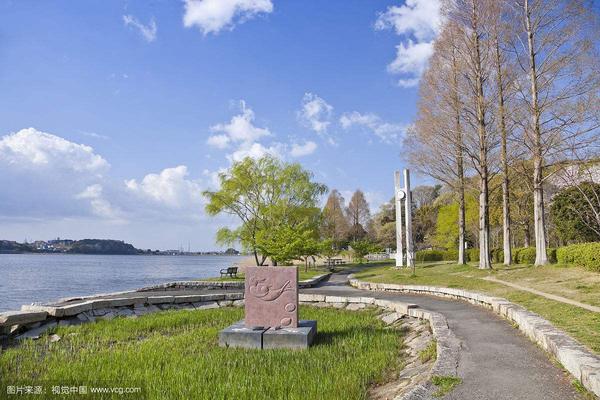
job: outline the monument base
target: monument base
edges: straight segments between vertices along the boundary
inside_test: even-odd
[[[246,328],[243,321],[238,322],[222,330],[219,334],[219,346],[224,347],[246,348],[267,349],[303,349],[307,348],[312,344],[317,332],[317,321],[313,320],[300,320],[297,328],[265,329],[256,329]]]

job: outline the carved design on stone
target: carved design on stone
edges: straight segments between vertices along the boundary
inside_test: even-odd
[[[263,266],[259,267],[246,267],[245,273],[246,277],[245,288],[245,326],[249,328],[258,326],[275,328],[280,327],[292,328],[297,327],[298,321],[298,274],[297,267],[272,267]]]
[[[280,297],[283,292],[286,291],[291,290],[290,286],[290,282],[288,279],[279,289],[273,290],[272,286],[269,280],[265,278],[261,279],[254,277],[250,278],[250,286],[249,290],[251,294],[255,297],[260,299],[264,301],[273,301]]]

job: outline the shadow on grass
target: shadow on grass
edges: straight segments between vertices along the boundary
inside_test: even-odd
[[[330,346],[347,338],[354,337],[360,334],[371,335],[377,335],[385,330],[384,328],[368,327],[363,328],[343,329],[338,329],[330,331],[321,332],[317,332],[317,335],[313,343],[312,347],[321,347]],[[399,335],[403,335],[403,330],[399,329],[398,332]]]

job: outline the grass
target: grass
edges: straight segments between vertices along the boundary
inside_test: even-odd
[[[321,267],[316,268],[311,268],[306,272],[303,267],[298,267],[299,276],[299,280],[306,280],[331,272],[327,268]],[[229,277],[218,277],[203,279],[201,280],[208,281],[215,281],[220,282],[224,281],[231,282],[243,282],[245,278],[243,273],[238,273],[237,277],[233,278]]]
[[[332,269],[326,266],[309,267],[307,271],[303,266],[298,266],[299,280],[306,280],[331,272],[337,272],[361,266],[377,266],[389,264],[389,261],[373,261],[365,263],[351,263],[334,266]],[[214,281],[218,282],[227,281],[239,282],[244,281],[244,274],[239,272],[236,278],[225,277],[202,278],[203,281]]]
[[[449,263],[426,263],[416,266],[416,276],[411,276],[412,271],[408,269],[397,270],[389,265],[365,269],[355,275],[358,279],[375,282],[439,286],[464,289],[486,293],[504,298],[521,305],[545,318],[590,348],[593,352],[600,353],[600,314],[503,285],[479,279],[484,277],[491,276],[533,288],[591,304],[598,298],[599,292],[591,293],[587,288],[593,286],[600,275],[577,267],[552,266],[538,267],[520,265],[507,268],[496,264],[493,271],[481,271],[474,265],[461,266]]]
[[[63,338],[52,344],[46,336],[37,341],[29,341],[0,353],[0,398],[6,391],[6,385],[46,382],[55,382],[60,385],[90,385],[100,382],[102,386],[134,387],[141,385],[146,399],[256,399],[275,398],[298,399],[365,399],[369,385],[382,384],[401,368],[402,332],[388,329],[376,317],[376,310],[350,311],[302,307],[300,311],[302,319],[318,319],[319,332],[314,345],[306,351],[228,349],[217,346],[218,331],[243,317],[243,309],[229,307],[199,311],[170,311],[147,315],[136,319],[120,318],[72,327],[59,327],[55,332]],[[50,394],[36,398],[57,398]],[[113,395],[120,399],[129,397]]]
[[[433,393],[433,397],[443,397],[451,391],[458,385],[462,382],[462,379],[457,377],[451,376],[432,376],[432,383],[438,387],[437,391]]]
[[[434,340],[427,345],[427,347],[420,351],[419,356],[420,362],[425,363],[430,360],[435,360],[437,357],[437,342],[438,341]]]

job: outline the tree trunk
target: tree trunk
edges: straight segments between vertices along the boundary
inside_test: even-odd
[[[535,265],[544,265],[548,264],[548,260],[546,250],[546,238],[544,204],[542,177],[542,162],[541,157],[535,157],[534,162],[534,227],[536,251],[536,256]]]
[[[459,221],[458,219],[459,227],[459,235],[458,239],[459,243],[458,254],[458,264],[462,265],[466,264],[465,249],[465,233],[466,229],[465,224],[465,204],[464,183],[462,183],[459,192]]]
[[[473,35],[474,41],[475,80],[477,117],[477,122],[479,141],[479,165],[480,185],[479,208],[479,244],[480,252],[479,269],[491,269],[491,263],[489,247],[490,234],[489,223],[489,215],[488,166],[487,157],[488,150],[486,125],[485,116],[485,100],[483,86],[483,68],[481,59],[480,38],[478,28],[478,19],[476,6],[477,0],[472,0]]]
[[[508,168],[507,145],[507,134],[505,112],[504,85],[501,56],[498,36],[496,34],[495,43],[495,53],[497,73],[498,95],[498,108],[501,136],[501,161],[503,174],[502,191],[503,215],[503,261],[504,265],[510,265],[512,260],[511,247],[511,232],[509,186]]]
[[[258,255],[258,254],[256,250],[253,251],[253,252],[256,264],[256,266],[260,266],[262,264],[259,262]]]
[[[454,110],[455,114],[456,146],[457,175],[458,179],[458,201],[459,205],[458,226],[459,230],[458,241],[458,264],[462,265],[466,264],[465,249],[465,233],[466,229],[465,224],[465,194],[464,189],[465,185],[464,178],[464,169],[463,142],[461,122],[461,107],[459,95],[458,78],[458,68],[455,57],[453,57],[453,72]]]
[[[490,240],[489,217],[489,196],[487,170],[480,179],[479,214],[479,224],[480,238],[479,243],[480,254],[479,269],[491,269],[491,264],[489,244]]]
[[[528,38],[528,43],[530,70],[532,110],[533,150],[534,176],[533,178],[534,194],[534,229],[536,249],[536,254],[535,265],[544,265],[548,263],[546,248],[546,239],[543,191],[543,170],[544,164],[541,135],[540,116],[541,113],[538,98],[538,90],[536,56],[534,42],[534,35],[531,22],[531,13],[529,7],[529,0],[524,0],[524,7],[526,27]]]
[[[524,233],[524,247],[528,248],[529,246],[530,248],[530,227],[528,222],[525,226]]]

